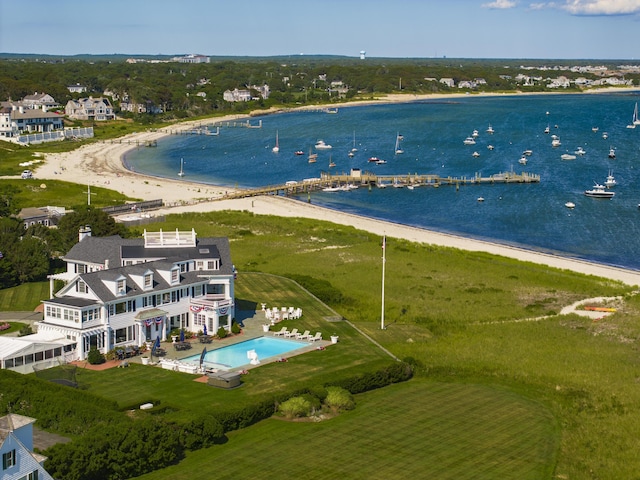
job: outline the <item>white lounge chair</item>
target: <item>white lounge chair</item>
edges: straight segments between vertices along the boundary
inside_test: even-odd
[[[310,332],[311,331],[307,330],[305,332],[296,336],[296,339],[301,340],[308,339],[311,337]]]
[[[274,331],[273,334],[275,336],[283,336],[287,334],[288,332],[287,328],[285,327],[281,327],[283,328],[279,331]]]
[[[288,338],[292,338],[291,337],[295,338],[298,334],[298,330],[299,329],[295,328],[289,332],[285,333],[284,336]]]
[[[320,332],[318,332],[314,335],[316,336],[310,336],[308,339],[308,341],[313,342],[320,340],[322,340],[322,333]]]

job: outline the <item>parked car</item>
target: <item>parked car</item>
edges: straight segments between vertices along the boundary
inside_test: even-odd
[[[33,175],[31,170],[24,170],[22,173],[21,178],[24,179],[29,179],[33,178]]]

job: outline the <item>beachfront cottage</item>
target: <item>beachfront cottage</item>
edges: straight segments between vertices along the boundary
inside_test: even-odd
[[[106,97],[101,97],[95,98],[91,97],[85,98],[81,98],[77,100],[69,100],[65,107],[65,115],[72,119],[79,120],[88,120],[101,121],[114,120],[115,116],[112,105]]]
[[[0,418],[0,453],[2,460],[0,467],[0,478],[4,480],[53,480],[52,476],[44,469],[43,465],[47,457],[33,452],[33,424],[36,419],[21,415],[10,413]]]
[[[142,239],[124,239],[118,236],[92,237],[90,228],[86,227],[80,230],[79,241],[64,258],[68,267],[65,273],[51,276],[51,285],[55,279],[63,279],[67,284],[48,300],[44,301],[44,319],[36,324],[39,335],[44,333],[74,342],[73,359],[67,356],[66,360],[85,359],[93,347],[104,353],[116,348],[139,347],[158,339],[166,340],[172,328],[181,328],[194,333],[203,331],[205,324],[208,332],[216,332],[221,326],[229,331],[235,314],[234,299],[234,267],[231,260],[228,238],[197,238],[195,231],[145,232]]]

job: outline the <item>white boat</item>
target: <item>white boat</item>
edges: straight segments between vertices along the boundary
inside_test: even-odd
[[[592,127],[592,131],[595,133],[597,133],[599,129],[599,127]]]
[[[328,144],[327,144],[322,140],[318,140],[316,144],[315,143],[315,148],[319,150],[327,150],[332,148],[332,146]]]
[[[324,192],[336,192],[344,190],[340,187],[336,186],[337,187],[326,187],[321,190]]]
[[[308,163],[315,163],[317,159],[318,155],[319,154],[313,153],[311,148],[310,151],[308,158]]]
[[[470,136],[466,138],[465,139],[463,142],[465,145],[475,145],[476,143],[474,138]]]
[[[522,156],[518,161],[520,164],[525,165],[527,164],[528,160],[526,157],[527,156]]]
[[[403,136],[398,133],[396,138],[395,149],[395,154],[402,154],[405,152],[404,151],[400,146],[400,142],[403,138]]]
[[[336,166],[335,162],[333,162],[331,157],[330,155],[329,168],[335,167]]]
[[[475,151],[474,151],[472,155],[472,156],[477,158],[478,157],[480,156],[479,152]]]
[[[579,146],[574,153],[581,156],[586,154],[586,151],[582,148],[584,147]]]
[[[523,151],[523,155],[527,156],[531,156],[533,152],[531,151],[533,150],[528,149]]]
[[[183,158],[181,158],[180,169],[179,173],[178,171],[178,176],[183,177],[185,174],[183,168]]]
[[[612,171],[609,171],[609,173],[606,180],[604,184],[607,188],[611,188],[615,186],[617,183],[613,175],[612,176]]]
[[[571,155],[573,154],[564,153],[566,154],[562,154],[561,157],[562,160],[574,160],[577,158],[576,155]]]
[[[484,198],[482,197],[478,197],[477,200],[479,202],[484,202]]]
[[[612,146],[609,151],[608,158],[613,159],[617,158],[616,157],[615,149]]]
[[[493,150],[495,147],[492,145],[488,145],[487,147],[489,150]]]
[[[606,189],[604,185],[601,185],[596,183],[592,189],[584,192],[585,196],[597,198],[609,199],[613,197],[615,193]]]
[[[550,128],[548,124],[544,131],[545,135],[546,134],[550,133]]]
[[[627,125],[627,128],[632,129],[633,129],[638,125],[640,125],[640,120],[638,116],[638,103],[636,102],[632,118],[632,120],[631,124]]]
[[[561,145],[560,139],[557,137],[553,139],[551,145],[553,147],[557,147]]]
[[[357,147],[356,149],[356,143],[355,132],[354,130],[353,137],[353,146],[350,152],[350,156],[352,157],[354,153],[358,151]]]
[[[570,209],[571,209],[575,208],[575,204],[574,203],[569,201],[565,203],[565,207],[566,207]]]
[[[494,130],[490,123],[486,131],[487,133],[492,134],[494,133]]]
[[[278,131],[276,131],[276,143],[274,147],[272,148],[272,152],[277,153],[279,152],[279,142]]]
[[[479,135],[479,133],[477,129],[474,129],[472,133],[472,136],[474,139],[478,137]]]
[[[608,134],[607,132],[603,132],[602,137],[602,138],[606,140],[608,138]]]

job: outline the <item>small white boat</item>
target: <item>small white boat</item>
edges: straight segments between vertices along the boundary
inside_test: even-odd
[[[632,129],[633,129],[638,125],[640,125],[640,120],[638,116],[638,103],[636,102],[633,114],[632,121],[628,126],[627,124],[627,128]]]
[[[595,133],[597,133],[599,129],[599,127],[592,127],[592,131]]]
[[[466,145],[475,145],[476,143],[474,138],[470,136],[468,138],[467,136],[463,142]]]
[[[472,156],[477,158],[478,157],[481,155],[476,151],[474,151],[472,155]]]
[[[490,123],[486,131],[487,133],[492,134],[494,133],[494,130]]]
[[[415,188],[413,184],[409,184],[408,186],[407,184],[407,188],[410,190],[414,190],[414,188]]]
[[[183,177],[185,174],[183,168],[183,158],[181,158],[180,171],[178,172],[178,176]]]
[[[603,132],[602,137],[603,139],[607,139],[608,138],[608,134],[607,132]]]
[[[324,192],[336,192],[344,190],[340,187],[326,187],[321,190]]]
[[[325,150],[330,149],[333,147],[331,145],[327,144],[322,140],[318,140],[315,145],[315,148],[319,150]]]
[[[554,138],[552,141],[551,146],[553,147],[557,147],[561,145],[560,139],[558,138]]]
[[[585,196],[594,197],[594,198],[611,199],[615,194],[614,192],[606,189],[604,185],[601,185],[596,183],[592,189],[584,192]]]
[[[528,149],[523,151],[523,155],[527,156],[531,156],[533,152],[531,151],[533,150]]]
[[[272,152],[277,153],[279,152],[279,144],[278,131],[276,131],[276,142],[274,147],[272,148]]]
[[[616,153],[614,148],[612,146],[609,151],[608,158],[613,159],[617,158],[616,157]]]
[[[474,129],[471,136],[475,139],[476,138],[480,135],[479,134],[478,130]]]
[[[576,155],[571,155],[573,154],[564,153],[566,154],[562,154],[561,157],[562,160],[574,160],[577,158]]]
[[[547,126],[544,130],[545,135],[546,134],[550,133],[550,128],[548,124]]]
[[[579,146],[574,153],[581,156],[586,154],[586,151],[582,148],[584,147]]]
[[[478,197],[477,200],[479,202],[484,202],[484,198],[482,197]]]
[[[396,138],[395,149],[395,153],[396,155],[405,153],[404,152],[404,151],[400,146],[400,141],[403,140],[404,137],[398,133]]]
[[[489,145],[488,144],[487,149],[492,150],[495,148],[493,145]]]
[[[604,184],[607,188],[611,188],[615,186],[617,183],[617,182],[612,174],[612,170],[611,172],[610,170],[606,180]]]
[[[517,161],[522,165],[526,165],[528,161],[529,160],[525,157],[527,156],[523,156]]]
[[[572,202],[566,202],[564,206],[568,208],[571,209],[575,208],[575,204]]]

